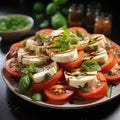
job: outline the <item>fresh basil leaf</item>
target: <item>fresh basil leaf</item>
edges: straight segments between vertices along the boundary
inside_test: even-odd
[[[84,61],[81,65],[84,70],[88,72],[96,71],[100,71],[101,69],[100,65],[98,64],[99,63],[94,60],[86,60],[88,61]]]
[[[35,101],[42,101],[42,97],[40,93],[34,93],[32,96],[32,100]]]
[[[107,97],[109,97],[110,98],[112,94],[112,85],[110,85],[108,86]]]
[[[23,74],[21,78],[20,79],[18,89],[19,87],[19,92],[23,94],[28,90],[29,90],[30,87],[33,81],[33,77],[32,74],[28,73],[30,74]]]

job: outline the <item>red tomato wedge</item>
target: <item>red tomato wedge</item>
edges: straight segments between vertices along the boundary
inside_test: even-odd
[[[107,37],[106,36],[106,40],[111,43],[113,49],[115,49],[120,50],[120,45],[119,45]],[[120,63],[120,56],[119,58],[117,55],[116,60],[118,63],[119,65]]]
[[[35,91],[37,91],[44,90],[49,88],[57,82],[59,81],[63,74],[63,69],[61,68],[53,77],[46,81],[45,82],[35,83],[32,85],[32,89]]]
[[[113,76],[109,75],[105,75],[108,82],[109,81],[119,81],[120,79],[120,74],[116,74],[118,75],[111,75]]]
[[[66,63],[60,63],[61,66],[63,66],[63,68],[68,69],[69,71],[69,69],[78,67],[82,62],[84,57],[84,51],[82,50],[80,51],[79,51],[78,55],[78,59],[74,61]]]
[[[74,91],[74,90],[67,89],[65,86],[66,85],[57,84],[55,85],[54,85],[48,89],[47,88],[44,92],[47,97],[52,100],[59,101],[67,100],[68,99],[73,95]]]
[[[109,74],[105,74],[106,80],[109,81],[119,81],[120,79],[120,66],[114,66],[111,70],[111,74],[107,73]]]
[[[115,49],[120,49],[120,46],[116,43],[107,37],[106,36],[106,40],[111,43],[112,48]]]
[[[21,77],[22,73],[17,71],[18,69],[19,68],[15,66],[15,58],[10,58],[10,59],[6,61],[5,68],[7,72],[8,72],[10,76],[14,77],[19,78]]]
[[[15,52],[17,48],[23,48],[24,47],[22,42],[18,42],[14,43],[12,46],[11,44],[10,51],[10,57],[14,57]]]
[[[120,65],[120,57],[118,58],[116,58],[117,63]]]
[[[47,34],[52,32],[54,30],[50,28],[45,28],[40,30],[39,30],[35,33],[38,34],[46,34],[47,36]]]
[[[113,68],[116,62],[115,57],[114,58],[113,54],[109,53],[109,56],[107,57],[109,57],[107,61],[102,65],[101,66],[101,71],[102,73],[106,73],[111,70],[109,69],[112,69],[112,66]]]
[[[84,34],[88,34],[88,32],[85,28],[81,27],[70,27],[69,30],[77,32],[75,31],[79,31]]]
[[[90,100],[99,99],[107,95],[108,85],[106,81],[106,79],[104,75],[100,72],[98,72],[97,77],[101,82],[101,86],[96,86],[98,87],[93,86],[93,89],[92,87],[90,92],[86,92],[82,90],[79,90],[78,88],[77,92],[79,96],[87,100]]]

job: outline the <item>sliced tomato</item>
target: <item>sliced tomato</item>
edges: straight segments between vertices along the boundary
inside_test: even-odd
[[[105,74],[106,80],[109,81],[119,81],[120,79],[120,66],[115,66],[111,69],[111,73],[107,72],[109,73]]]
[[[116,60],[119,65],[120,65],[120,57],[118,58],[117,56]]]
[[[108,73],[106,72],[110,71],[110,68],[111,70],[114,65],[115,65],[116,61],[115,58],[112,53],[109,53],[108,58],[108,60],[102,65],[101,66],[101,72],[104,73]]]
[[[119,45],[110,39],[111,38],[106,37],[106,40],[111,43],[112,48],[115,49],[120,49],[120,45]]]
[[[5,68],[9,75],[13,77],[20,78],[22,74],[21,72],[18,72],[18,68],[19,69],[16,65],[15,66],[16,62],[15,58],[10,58],[10,59],[6,61]]]
[[[73,95],[74,91],[75,90],[72,90],[65,87],[67,86],[59,84],[56,84],[54,85],[48,89],[47,88],[44,92],[47,97],[52,100],[59,101],[67,100],[68,99]]]
[[[14,57],[15,52],[17,48],[23,48],[24,47],[22,42],[17,42],[13,44],[12,44],[10,48],[10,57]]]
[[[30,39],[35,40],[35,36],[30,36],[32,37],[25,38],[23,41],[23,42],[26,41]]]
[[[85,28],[81,27],[70,27],[69,29],[72,31],[76,31],[74,32],[79,31],[84,34],[88,34],[88,32]]]
[[[61,68],[53,77],[46,81],[45,82],[35,83],[32,85],[32,89],[35,91],[37,91],[44,90],[49,88],[57,82],[59,81],[63,74],[63,69]]]
[[[69,71],[69,69],[78,67],[82,62],[84,57],[84,51],[82,50],[80,51],[79,51],[78,55],[78,59],[74,61],[66,63],[60,63],[61,66],[63,66],[63,68],[68,69]]]
[[[101,82],[101,85],[99,86],[93,86],[93,89],[92,87],[90,92],[88,92],[78,89],[77,92],[79,96],[87,100],[90,100],[99,99],[107,95],[108,85],[106,81],[106,79],[104,75],[100,72],[98,72],[97,76],[98,80],[102,81]]]
[[[50,28],[45,28],[40,30],[39,30],[35,33],[38,34],[45,34],[46,35],[52,32],[54,30]]]
[[[120,49],[116,49],[115,51],[115,55],[116,61],[120,66]]]

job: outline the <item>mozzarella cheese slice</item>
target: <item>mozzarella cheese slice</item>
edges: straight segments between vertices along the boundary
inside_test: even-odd
[[[28,52],[23,48],[19,48],[17,52],[18,60],[18,62],[22,62],[22,58],[23,56],[28,54]]]
[[[77,59],[78,57],[78,53],[77,49],[72,49],[64,52],[58,53],[56,53],[52,52],[51,55],[50,55],[52,60],[56,62],[65,63],[73,61]]]
[[[89,40],[87,39],[88,40],[83,40],[78,42],[78,43],[74,45],[74,44],[70,47],[74,48],[77,48],[78,50],[82,50],[86,48],[88,44]]]
[[[94,43],[89,45],[89,48],[94,49],[95,46],[97,46],[99,50],[99,48],[105,48],[107,42],[105,36],[101,34],[94,34],[90,36],[96,41]]]
[[[65,72],[65,76],[66,80],[68,80],[69,85],[74,87],[79,88],[79,86],[84,87],[87,82],[88,86],[88,87],[92,87],[96,82],[97,84],[98,79],[97,79],[96,75],[92,75],[82,76],[77,77],[79,76],[69,75],[68,76]]]
[[[26,42],[26,46],[25,46],[27,50],[35,51],[36,47],[35,41],[31,39],[28,39]]]
[[[42,57],[38,57],[37,55],[23,55],[22,58],[22,64],[27,64],[25,65],[33,64],[38,65],[42,65],[47,61],[49,60],[49,57],[43,55]]]
[[[64,31],[65,30],[60,29],[52,31],[51,36],[54,37],[58,36],[64,32]]]
[[[95,46],[97,46],[99,50],[99,48],[105,48],[105,44],[103,40],[99,40],[101,41],[97,41],[94,43],[89,45],[89,48],[94,49]]]
[[[56,62],[52,62],[52,63],[42,68],[41,71],[37,72],[38,73],[33,74],[34,83],[38,83],[44,81],[45,75],[48,73],[52,76],[57,73],[58,67]]]
[[[108,55],[106,50],[102,48],[100,49],[99,50],[96,56],[92,58],[94,60],[101,64],[102,64],[108,60]]]

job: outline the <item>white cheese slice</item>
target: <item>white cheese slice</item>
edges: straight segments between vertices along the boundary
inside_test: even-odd
[[[64,32],[64,31],[65,30],[60,29],[52,31],[51,36],[54,37],[58,36]]]
[[[34,83],[38,83],[44,81],[45,74],[49,73],[51,76],[52,76],[57,73],[58,67],[56,62],[55,62],[51,63],[51,64],[46,66],[42,68],[42,70],[34,74],[33,75]]]
[[[77,59],[78,57],[78,53],[77,49],[72,49],[64,52],[58,53],[54,53],[54,52],[50,55],[52,60],[56,62],[65,63],[73,61]]]
[[[108,59],[108,55],[106,50],[102,48],[98,51],[98,52],[96,56],[92,58],[94,60],[101,64],[105,63]]]
[[[35,51],[36,47],[35,41],[31,39],[28,39],[26,42],[26,46],[25,46],[27,50]]]
[[[40,65],[44,64],[49,58],[45,56],[39,57],[36,55],[23,55],[22,58],[22,63],[27,65],[31,64]]]
[[[23,56],[28,54],[28,52],[23,48],[19,48],[17,52],[17,54],[18,62],[22,62],[22,58]]]
[[[79,88],[79,86],[84,87],[84,86],[87,82],[88,86],[88,87],[92,87],[93,85],[97,83],[98,79],[97,79],[96,75],[90,75],[78,77],[70,75],[65,74],[66,81],[67,79],[69,84],[69,85],[74,87]]]

